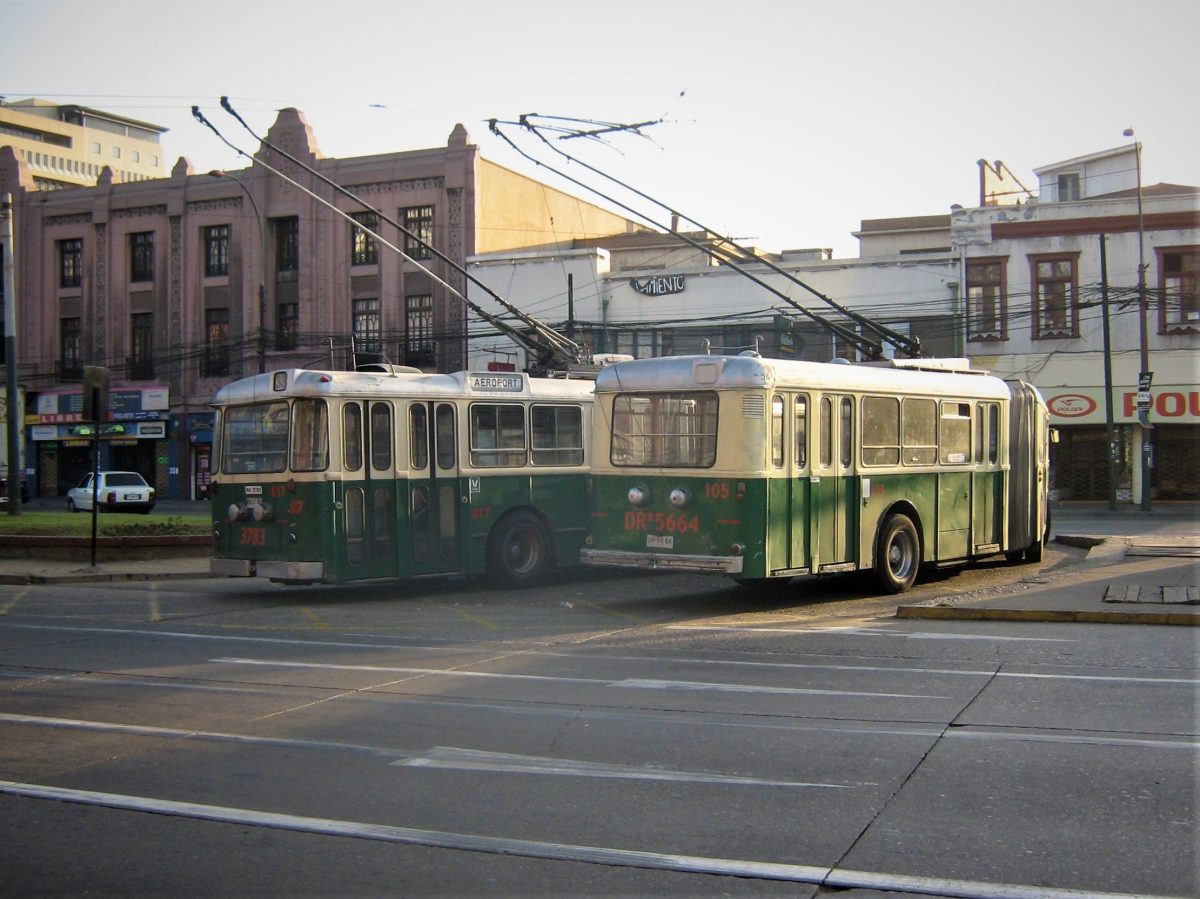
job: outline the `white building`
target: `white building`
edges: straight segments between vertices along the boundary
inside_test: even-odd
[[[969,355],[977,366],[1038,385],[1049,401],[1063,440],[1054,448],[1053,487],[1057,499],[1105,499],[1108,493],[1100,239],[1105,236],[1119,496],[1129,502],[1141,497],[1139,456],[1145,436],[1153,430],[1151,496],[1160,499],[1200,498],[1200,354],[1200,189],[1164,183],[1143,188],[1141,221],[1148,301],[1147,350],[1154,375],[1149,429],[1138,424],[1135,402],[1141,365],[1137,288],[1139,228],[1136,151],[1128,146],[1038,168],[1039,193],[1025,190],[1003,163],[980,162],[980,204],[971,209],[954,206],[949,214],[862,221],[859,258],[834,260],[826,250],[785,251],[771,260],[830,298],[919,339],[929,355]],[[726,265],[715,266],[693,251],[680,255],[663,244],[663,234],[648,234],[596,240],[577,250],[471,257],[469,263],[482,281],[529,313],[574,334],[595,350],[646,356],[680,354],[757,346],[764,355],[821,360],[854,354],[781,300]],[[524,359],[507,339],[486,333],[471,340],[471,366],[484,368],[491,361],[523,367]],[[758,263],[748,264],[753,273],[817,313],[830,314],[820,300]],[[719,250],[718,238],[702,235]]]

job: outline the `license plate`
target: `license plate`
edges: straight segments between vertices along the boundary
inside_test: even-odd
[[[123,500],[131,500],[136,501],[141,499],[140,494],[136,493],[127,493],[123,495]]]
[[[647,535],[646,544],[648,548],[652,548],[673,549],[673,536],[672,536]]]

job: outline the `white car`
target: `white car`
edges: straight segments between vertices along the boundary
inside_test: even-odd
[[[155,505],[155,492],[138,472],[107,471],[98,473],[99,480],[97,494],[100,510],[114,512],[132,512],[149,513]],[[67,492],[67,508],[69,512],[91,511],[93,494],[92,477],[90,472],[79,485]]]

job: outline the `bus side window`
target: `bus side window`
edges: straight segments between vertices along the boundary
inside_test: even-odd
[[[941,404],[941,413],[939,427],[940,464],[967,464],[970,460],[970,404],[943,400]]]
[[[937,457],[936,412],[936,401],[929,399],[905,398],[902,403],[901,429],[902,449],[902,460],[905,465],[926,465],[935,464]]]
[[[797,469],[803,469],[807,464],[807,417],[808,397],[802,394],[796,396],[794,410],[795,456],[795,465]]]
[[[388,403],[382,402],[371,403],[370,412],[371,442],[371,457],[373,469],[383,471],[391,468],[392,452],[392,440],[391,409]]]
[[[516,404],[488,404],[474,403],[470,408],[471,465],[475,467],[520,467],[526,464],[525,406]]]
[[[843,397],[840,404],[841,409],[840,420],[840,464],[844,469],[851,465],[853,456],[852,437],[853,413],[853,400],[849,397]]]
[[[822,397],[820,407],[820,419],[819,423],[820,433],[820,467],[826,468],[832,466],[832,424],[833,412],[832,401],[830,397]]]
[[[347,403],[343,408],[343,468],[347,471],[358,471],[362,464],[362,443],[361,408],[358,403]]]
[[[996,463],[998,459],[999,429],[999,405],[995,403],[988,404],[988,463]]]
[[[867,396],[862,399],[862,461],[866,465],[893,466],[899,464],[900,454],[900,411],[899,400],[893,397]]]
[[[582,465],[584,460],[581,407],[576,406],[533,405],[530,412],[532,439],[531,460],[533,465]]]
[[[410,462],[412,470],[424,470],[428,464],[428,434],[427,409],[423,404],[414,403],[410,405],[409,426]]]
[[[784,398],[780,395],[774,395],[772,399],[771,412],[771,459],[772,467],[776,469],[782,468],[784,463]]]

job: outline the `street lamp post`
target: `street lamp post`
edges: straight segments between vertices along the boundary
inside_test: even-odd
[[[1149,363],[1148,332],[1148,306],[1146,288],[1146,267],[1144,257],[1144,231],[1141,144],[1139,140],[1134,142],[1136,158],[1138,227],[1138,279],[1140,355],[1139,394],[1148,394],[1153,379]],[[1150,465],[1151,453],[1151,426],[1149,420],[1149,406],[1143,406],[1139,399],[1139,420],[1142,430],[1140,470],[1142,511],[1151,511]],[[1122,133],[1127,137],[1134,137],[1134,128],[1128,128]]]
[[[238,177],[221,170],[213,170],[207,173],[213,177],[230,179],[238,185],[249,200],[254,211],[260,238],[261,269],[258,288],[259,316],[258,359],[258,373],[264,373],[266,366],[265,291],[265,282],[267,266],[267,249],[263,219],[260,209],[250,190]]]

